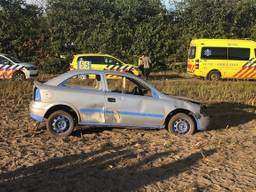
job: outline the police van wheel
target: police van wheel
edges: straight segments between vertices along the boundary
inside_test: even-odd
[[[172,117],[171,118],[169,121],[167,129],[168,129],[168,131],[176,135],[180,136],[184,136],[191,135],[195,132],[196,128],[196,126],[194,120],[188,115],[184,113],[178,113]]]
[[[24,73],[19,71],[15,73],[14,73],[12,77],[13,80],[17,81],[21,81],[26,79],[26,77]]]
[[[50,133],[52,135],[56,137],[66,137],[70,135],[73,131],[75,126],[75,122],[74,119],[71,114],[61,110],[58,111],[54,112],[49,116],[49,117],[46,124],[47,128],[47,129]]]
[[[207,79],[213,81],[217,81],[221,79],[221,75],[219,71],[212,71],[208,74]]]

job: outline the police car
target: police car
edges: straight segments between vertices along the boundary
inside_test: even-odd
[[[29,63],[25,63],[20,61],[16,58],[10,55],[6,54],[1,54],[0,52],[0,79],[10,79],[19,80],[30,79],[34,78],[38,76],[38,70],[37,66],[34,65]]]

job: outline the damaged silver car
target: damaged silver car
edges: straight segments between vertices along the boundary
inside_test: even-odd
[[[74,71],[63,74],[44,83],[36,82],[33,89],[33,100],[30,105],[30,112],[33,119],[39,122],[46,120],[46,126],[50,133],[55,136],[69,136],[77,125],[94,126],[126,127],[158,129],[165,128],[170,132],[179,135],[190,135],[199,130],[206,130],[209,123],[209,118],[206,112],[206,108],[199,103],[185,98],[181,98],[164,94],[160,92],[153,86],[142,79],[131,74],[111,71]]]

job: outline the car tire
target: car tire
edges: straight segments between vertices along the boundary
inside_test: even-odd
[[[184,113],[178,113],[176,114],[170,118],[167,129],[168,129],[169,132],[179,136],[191,135],[195,132],[196,128],[195,122],[192,117]]]
[[[16,81],[21,81],[26,79],[26,77],[24,73],[20,71],[16,72],[15,72],[12,77],[13,80]]]
[[[219,71],[212,71],[208,74],[207,79],[213,81],[217,81],[221,79],[221,75]]]
[[[46,125],[47,126],[47,130],[51,133],[50,134],[56,137],[66,137],[70,135],[73,131],[75,126],[75,121],[71,114],[61,110],[54,112],[48,117]]]

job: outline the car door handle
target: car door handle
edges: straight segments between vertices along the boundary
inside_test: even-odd
[[[108,100],[107,98],[108,102],[116,102],[116,99],[114,98],[108,98]]]

